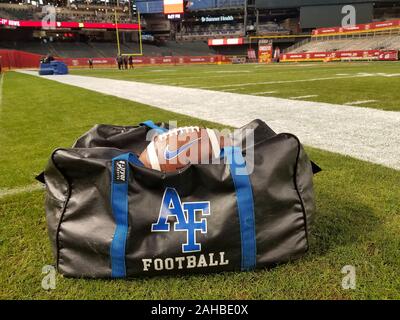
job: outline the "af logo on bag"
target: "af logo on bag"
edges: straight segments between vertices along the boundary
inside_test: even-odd
[[[199,253],[202,249],[201,243],[199,243],[197,237],[198,233],[207,234],[207,218],[210,214],[210,201],[186,202],[182,202],[177,191],[173,188],[166,188],[162,200],[157,222],[153,223],[151,227],[151,232],[184,232],[186,235],[186,239],[181,245],[181,249],[182,253]],[[143,267],[143,271],[155,271],[212,267],[228,265],[230,260],[225,259],[225,252],[191,255],[171,257],[163,259],[157,258],[152,258],[142,259]]]
[[[170,232],[170,230],[177,232],[186,232],[186,243],[182,244],[182,252],[185,253],[196,252],[201,251],[201,244],[197,242],[196,232],[207,234],[207,219],[204,217],[210,215],[210,201],[192,202],[181,203],[180,197],[174,188],[167,188],[164,193],[157,223],[152,224],[151,232]],[[170,222],[168,217],[176,217],[176,222]],[[196,214],[202,217],[200,220],[196,220]],[[173,225],[171,229],[171,224]]]

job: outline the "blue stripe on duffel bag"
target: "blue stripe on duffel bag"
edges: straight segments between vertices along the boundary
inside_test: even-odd
[[[142,166],[142,164],[134,154],[130,153],[126,153],[112,159],[111,188],[111,202],[112,210],[116,225],[115,231],[110,250],[111,268],[112,269],[111,276],[117,278],[126,277],[125,252],[126,242],[128,230],[128,197],[129,175],[129,162]]]
[[[231,175],[233,180],[236,191],[237,203],[240,224],[241,242],[241,248],[242,256],[241,267],[243,271],[254,269],[256,265],[256,249],[255,226],[253,192],[245,160],[239,147],[224,147],[224,155],[227,159],[230,166]]]
[[[149,120],[147,121],[145,121],[140,124],[140,125],[147,126],[147,127],[155,130],[159,133],[162,134],[160,133],[164,133],[170,130],[168,130],[168,129],[157,126],[153,121]]]

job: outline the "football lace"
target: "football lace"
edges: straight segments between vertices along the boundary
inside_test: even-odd
[[[187,133],[199,132],[200,130],[201,129],[197,126],[191,126],[187,127],[182,127],[173,129],[165,133],[161,134],[157,136],[157,139],[164,140],[172,136],[176,135],[189,134]]]

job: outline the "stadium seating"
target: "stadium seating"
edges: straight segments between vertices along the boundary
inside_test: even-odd
[[[242,22],[237,24],[227,24],[217,25],[211,24],[206,26],[198,25],[187,25],[182,28],[181,33],[175,37],[179,40],[185,41],[202,40],[207,40],[208,38],[219,37],[235,37],[243,35],[244,29]]]
[[[0,48],[7,49],[12,49],[45,55],[50,54],[53,56],[69,58],[90,57],[94,58],[107,57],[115,57],[117,54],[117,47],[115,42],[49,42],[29,41],[25,42],[21,41],[0,41]],[[143,53],[147,56],[179,56],[183,55],[198,56],[214,55],[215,51],[204,42],[200,41],[184,42],[167,41],[161,45],[143,44]],[[130,43],[121,44],[121,51],[124,53],[135,53],[139,52],[139,47],[138,43]]]
[[[58,21],[70,21],[93,22],[114,22],[115,16],[114,9],[108,8],[104,6],[89,6],[91,7],[74,5],[69,8],[65,7],[57,7],[56,16]],[[29,5],[23,5],[4,3],[0,3],[0,18],[5,18],[15,20],[39,20],[43,18],[42,8]],[[118,10],[118,18],[120,22],[135,22],[136,17],[130,17],[128,7],[120,7]]]
[[[271,21],[264,24],[260,24],[258,27],[258,32],[256,32],[260,35],[275,34],[279,34],[283,35],[290,34],[290,31],[286,29],[280,25],[274,22]]]
[[[391,35],[381,35],[369,36],[346,38],[336,38],[332,39],[314,38],[300,46],[290,48],[284,52],[291,53],[320,52],[344,51],[359,50],[392,50],[390,49],[400,50],[400,34],[395,34]]]

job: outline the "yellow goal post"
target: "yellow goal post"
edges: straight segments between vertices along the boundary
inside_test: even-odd
[[[119,7],[119,1],[117,1],[116,7],[114,7],[115,26],[116,34],[117,49],[118,55],[127,56],[143,56],[142,35],[141,27],[140,12],[136,9],[138,27],[139,25],[138,32],[139,52],[129,53],[121,53],[121,49],[119,33],[118,22],[119,21],[118,12],[117,8]],[[128,9],[131,10],[131,9],[132,8]]]

